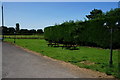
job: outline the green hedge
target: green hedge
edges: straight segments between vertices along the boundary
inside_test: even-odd
[[[56,43],[69,44],[76,44],[84,46],[92,46],[105,48],[109,48],[110,42],[110,29],[106,28],[108,27],[106,27],[102,25],[106,22],[110,22],[109,23],[115,30],[114,29],[113,36],[113,46],[114,44],[113,48],[117,48],[120,47],[120,39],[119,34],[120,36],[120,30],[115,29],[115,23],[116,21],[120,20],[120,16],[118,16],[116,17],[102,18],[86,21],[83,22],[81,21],[74,22],[74,21],[65,22],[59,25],[51,26],[45,28],[44,31],[45,39],[50,42]]]

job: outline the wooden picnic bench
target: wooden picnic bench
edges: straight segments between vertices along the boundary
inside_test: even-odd
[[[57,43],[49,43],[47,44],[49,48],[49,46],[54,47],[52,46],[57,47],[60,45]]]

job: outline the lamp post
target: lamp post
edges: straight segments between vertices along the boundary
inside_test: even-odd
[[[113,63],[112,54],[113,56],[113,26],[109,25],[109,23],[107,22],[105,22],[104,25],[105,26],[109,29],[110,29],[110,55],[109,62],[109,66],[112,67]],[[115,25],[119,30],[120,26],[120,21],[117,21],[115,24]]]
[[[113,63],[112,56],[113,51],[112,47],[112,43],[113,33],[112,35],[113,31],[113,27],[110,26],[108,22],[105,22],[104,25],[105,26],[109,29],[110,29],[110,56],[109,61],[109,65],[111,68]]]
[[[119,30],[120,28],[120,21],[117,21],[115,24],[118,28]]]
[[[118,49],[118,77],[120,74],[120,59],[119,61],[120,55],[120,51]],[[117,21],[115,25],[119,28],[117,29],[120,30],[120,21]]]

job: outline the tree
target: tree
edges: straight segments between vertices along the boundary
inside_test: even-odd
[[[29,34],[33,34],[31,35],[36,34],[36,30],[35,29],[31,29],[30,31],[29,29]]]
[[[29,33],[28,29],[22,29],[18,32],[22,35],[28,35]]]
[[[109,48],[110,35],[111,35],[108,28],[107,27],[103,27],[103,24],[106,22],[108,22],[110,27],[113,27],[117,29],[118,30],[114,30],[113,33],[114,39],[113,37],[113,42],[112,42],[114,46],[112,47],[115,49],[119,49],[120,43],[120,36],[119,38],[120,32],[115,25],[116,21],[120,21],[120,8],[115,8],[117,9],[113,9],[105,13],[104,13],[100,10],[95,9],[90,12],[90,15],[86,15],[86,17],[90,20],[80,21],[75,21],[77,22],[71,21],[67,21],[61,24],[52,26],[49,26],[44,29],[44,36],[45,40],[47,40],[49,42],[64,44],[66,45],[67,44],[72,45],[70,44],[74,45],[75,44],[83,46],[92,46],[96,47]]]
[[[86,16],[89,20],[99,18],[104,16],[104,12],[103,14],[102,10],[95,9],[91,11],[90,14],[91,15],[86,15]]]
[[[13,35],[15,31],[16,30],[12,27],[9,27],[8,30],[7,30],[10,35]]]
[[[0,27],[2,28],[2,33],[3,35],[7,34],[7,30],[8,28],[4,26]]]
[[[20,27],[19,23],[16,23],[16,33],[19,33],[20,29],[19,27]]]
[[[38,29],[37,32],[37,34],[42,34],[43,32],[43,30],[42,29]]]
[[[106,12],[106,17],[116,17],[120,16],[120,8],[115,8],[117,9],[111,9],[110,11]]]

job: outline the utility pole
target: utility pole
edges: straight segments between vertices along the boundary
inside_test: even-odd
[[[4,20],[3,9],[3,4],[2,6],[2,26],[4,26]]]
[[[2,42],[4,39],[4,35],[3,31],[4,23],[4,17],[3,8],[3,4],[1,8],[2,8]]]

